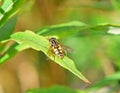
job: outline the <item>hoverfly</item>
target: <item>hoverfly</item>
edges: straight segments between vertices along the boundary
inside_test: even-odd
[[[58,56],[58,58],[63,59],[66,51],[62,46],[59,41],[56,40],[58,39],[51,37],[53,38],[49,38],[50,46],[50,47],[49,51],[54,54]]]

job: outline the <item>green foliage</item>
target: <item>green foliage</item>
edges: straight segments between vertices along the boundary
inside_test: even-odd
[[[118,80],[119,82],[120,78],[120,72],[118,72],[114,73],[114,74],[103,79],[97,83],[90,87],[92,88],[89,89],[93,90],[101,88],[104,86],[109,86],[114,84],[117,83]]]
[[[112,3],[115,10],[116,9],[119,13],[120,8],[120,4],[119,6],[120,1],[118,0],[111,0]]]
[[[16,49],[16,45],[10,47],[6,52],[7,52],[6,55],[5,55],[1,58],[0,63],[2,63],[6,61],[6,60],[10,58],[18,52],[22,50],[28,48],[32,48],[38,51],[43,51],[50,59],[54,60],[54,57],[50,55],[48,55],[49,47],[50,47],[49,43],[47,39],[47,37],[43,37],[33,33],[29,31],[25,31],[27,32],[19,32],[12,35],[11,36],[10,40],[13,40],[20,44],[20,46],[17,51]],[[62,38],[60,35],[63,34],[64,37],[64,33],[65,31],[65,36],[69,36],[74,34],[73,33],[77,35],[77,36],[81,36],[81,33],[83,37],[85,30],[86,31],[85,35],[87,33],[89,35],[100,34],[101,28],[103,32],[102,31],[102,35],[103,33],[107,35],[111,34],[111,32],[109,32],[109,27],[113,25],[101,25],[93,26],[91,27],[87,25],[81,28],[83,29],[79,30],[81,29],[77,30],[82,26],[83,26],[83,23],[79,22],[70,22],[70,23],[58,25],[53,26],[42,29],[41,33],[39,33],[39,34],[47,36],[50,35],[58,36]],[[89,83],[89,82],[76,68],[73,61],[67,57],[63,57],[65,58],[62,60],[55,56],[55,62],[60,65],[66,69],[67,69],[80,78],[86,82]],[[70,31],[68,32],[66,29],[68,28]],[[14,53],[9,52],[9,51],[13,51],[14,50]],[[76,29],[74,29],[74,27],[75,26],[78,28]],[[59,29],[59,33],[58,34],[57,29]],[[71,30],[71,33],[68,33],[70,32]],[[50,31],[51,33],[48,32]],[[73,32],[73,28],[74,30]],[[114,34],[113,32],[112,34]],[[22,49],[21,48],[22,45]],[[15,48],[15,50],[13,49]],[[115,30],[115,27],[114,28]]]
[[[107,39],[111,42],[107,43],[109,44],[107,45],[111,47],[108,47],[107,51],[107,55],[109,55],[109,56],[114,62],[113,63],[116,69],[119,70],[120,70],[120,53],[119,49],[120,43],[120,36],[118,35],[114,36],[111,36],[111,37]],[[114,51],[113,52],[113,50],[114,50]]]
[[[19,9],[22,4],[23,4],[24,0],[4,0],[0,8],[0,29],[6,21]]]
[[[109,31],[111,28],[112,26],[114,31],[116,28],[120,28],[120,25],[116,25],[107,23],[94,25],[88,25],[78,21],[74,21],[72,22],[62,24],[54,25],[49,27],[45,27],[37,31],[36,33],[41,35],[48,36],[52,35],[55,36],[57,35],[58,36],[61,38],[63,38],[73,35],[77,35],[78,37],[78,35],[83,36],[90,35],[88,36],[95,35],[108,35],[115,34],[113,33],[115,32],[111,33]]]
[[[64,38],[68,36],[72,35],[80,31],[80,30],[85,28],[86,24],[83,23],[78,21],[72,21],[74,22],[70,22],[62,24],[54,25],[49,27],[45,27],[37,31],[36,33],[42,35],[47,36],[52,35],[56,35],[60,37],[60,38]]]
[[[61,66],[70,71],[81,79],[87,83],[90,83],[77,69],[75,66],[74,62],[70,59],[67,57],[66,56],[62,59],[58,58],[55,54],[55,57],[51,55],[48,54],[48,53],[50,46],[48,41],[47,38],[46,38],[42,36],[40,36],[30,31],[27,31],[23,32],[19,32],[12,35],[11,34],[11,39],[9,40],[13,40],[17,42],[21,45],[25,45],[38,51],[41,51],[45,53],[50,59],[54,61]]]
[[[79,92],[70,88],[69,88],[62,86],[55,86],[48,88],[34,89],[29,90],[25,93],[89,93],[84,91],[79,91]]]
[[[2,51],[0,52],[5,54],[1,55],[0,60],[0,64],[1,64],[5,62],[9,59],[11,58],[17,53],[25,49],[30,48],[28,46],[24,45],[19,45],[16,43],[13,44],[6,49],[5,50],[4,52],[4,48],[2,48]],[[5,47],[6,46],[2,46],[0,47]]]
[[[16,24],[17,17],[16,16],[10,19],[8,18],[12,17],[12,16],[20,7],[24,1],[25,0],[3,0],[1,4],[2,4],[0,8],[0,41],[3,41],[10,38],[10,36],[14,31]],[[13,44],[12,46],[6,47],[6,44],[1,44],[0,47],[1,47],[0,52],[1,53],[0,58],[0,63],[2,63],[6,61],[8,59],[14,56],[17,52],[18,51],[14,51],[15,49],[16,43],[15,45]]]
[[[12,18],[6,22],[6,24],[0,28],[0,41],[10,38],[10,36],[13,32],[15,28],[16,22],[16,17],[14,17]]]
[[[120,33],[120,27],[119,23],[118,25],[113,24],[114,22],[111,23],[110,17],[109,19],[108,16],[99,15],[99,13],[93,14],[95,13],[90,13],[86,16],[86,14],[80,16],[85,16],[88,17],[84,20],[89,24],[86,24],[82,21],[72,21],[67,23],[59,24],[41,28],[35,34],[31,31],[27,30],[24,32],[18,32],[14,34],[12,34],[14,30],[16,23],[16,16],[11,19],[10,18],[15,14],[22,4],[23,4],[24,0],[0,0],[0,6],[1,4],[0,11],[0,42],[1,40],[0,47],[0,64],[4,63],[11,58],[17,53],[29,48],[36,49],[34,50],[41,51],[52,60],[64,68],[68,70],[81,79],[87,83],[91,83],[81,74],[77,67],[81,69],[82,69],[90,65],[92,66],[94,70],[96,70],[95,65],[100,65],[99,61],[100,60],[96,58],[94,57],[98,56],[95,52],[100,49],[100,51],[101,49],[103,54],[107,54],[107,57],[112,59],[115,69],[119,70],[120,68],[120,51],[119,53],[120,39],[119,35]],[[67,45],[71,47],[74,51],[71,55],[70,53],[70,58],[66,56],[62,59],[58,58],[55,54],[55,58],[52,54],[50,56],[48,53],[50,46],[49,42],[48,42],[47,38],[54,36],[55,36],[59,38],[62,42],[62,43]],[[97,83],[92,85],[93,86],[88,89],[92,89],[94,90],[103,87],[111,85],[112,85],[114,82],[115,86],[119,86],[118,82],[120,79],[120,72],[117,72],[112,75],[103,79]],[[55,86],[55,87],[39,89],[37,90],[30,90],[26,93],[54,93],[52,92],[59,93],[88,93],[85,91],[78,91],[66,88],[66,87]],[[118,0],[111,0],[111,4],[113,4],[113,6],[109,4],[109,6],[107,0],[99,2],[96,2],[92,5],[86,7],[90,7],[95,8],[106,10],[109,10],[109,12],[113,11],[113,8],[117,10],[119,13],[120,7],[120,1]],[[76,11],[72,11],[73,13],[71,18],[77,19],[75,17],[79,18],[78,13],[77,15]],[[7,47],[7,42],[12,41],[10,40],[15,41],[15,43]],[[102,39],[108,36],[106,40],[108,40],[108,42],[106,42]],[[95,63],[96,59],[97,59],[97,60],[96,64],[91,64],[90,61]],[[78,63],[76,68],[75,63]]]

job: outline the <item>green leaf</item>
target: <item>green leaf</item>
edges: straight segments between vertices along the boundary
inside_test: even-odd
[[[22,4],[23,4],[24,0],[4,0],[4,1],[0,8],[0,29],[6,21],[19,9]]]
[[[8,48],[4,50],[4,48],[3,49],[4,51],[1,52],[3,55],[0,56],[0,64],[2,64],[7,61],[8,59],[12,58],[16,54],[19,52],[30,47],[29,46],[23,44],[19,45],[16,43],[10,46]],[[5,46],[4,46],[5,47]]]
[[[25,93],[88,93],[84,91],[81,91],[77,92],[77,91],[67,87],[63,86],[52,86],[54,87],[47,88],[35,89],[29,90]]]
[[[111,0],[113,6],[120,14],[119,9],[120,11],[120,0]]]
[[[84,36],[89,35],[87,36],[96,35],[114,35],[117,31],[118,33],[118,28],[120,28],[120,25],[111,24],[107,23],[94,25],[87,25],[81,22],[77,21],[72,21],[74,22],[70,22],[62,24],[54,25],[49,27],[45,27],[37,31],[36,33],[40,35],[49,36],[56,36],[56,35],[60,37],[60,38],[64,38],[68,36],[75,35],[80,36]],[[111,30],[115,31],[113,32],[115,33],[111,33]]]
[[[81,29],[81,31],[77,33],[77,36],[85,36],[98,35],[119,35],[120,33],[120,25],[111,24],[105,23],[106,24],[101,24],[89,26],[84,27],[86,28]]]
[[[0,27],[0,41],[7,39],[8,39],[13,32],[15,28],[16,24],[16,17],[14,17],[9,20],[8,21],[1,29]]]
[[[62,24],[54,25],[49,27],[45,27],[41,29],[36,32],[37,34],[47,36],[52,35],[55,36],[53,35],[57,36],[56,35],[60,37],[61,38],[68,37],[66,36],[72,35],[78,32],[83,28],[86,26],[87,26],[87,25],[81,22],[77,21],[72,21],[74,22],[70,22]]]
[[[0,43],[0,53],[3,51],[4,47],[5,44]]]
[[[19,32],[12,35],[11,36],[11,40],[14,40],[20,44],[28,46],[31,48],[35,49],[35,50],[44,52],[50,59],[54,61],[58,64],[64,68],[68,70],[81,79],[85,82],[87,83],[91,83],[81,74],[82,73],[78,71],[73,61],[69,58],[65,56],[63,59],[61,59],[56,56],[55,57],[53,56],[48,54],[49,49],[50,45],[48,40],[46,40],[48,39],[42,36],[40,36],[30,31],[25,31],[27,32]]]
[[[107,85],[111,85],[109,84],[113,85],[113,82],[118,82],[120,79],[120,72],[118,72],[114,73],[114,74],[103,79],[97,83],[92,85],[90,88],[91,89],[96,90],[94,89],[98,89]]]

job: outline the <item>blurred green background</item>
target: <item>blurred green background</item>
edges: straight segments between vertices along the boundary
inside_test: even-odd
[[[66,86],[76,90],[86,89],[84,90],[88,92],[77,92],[80,93],[120,93],[120,71],[119,73],[120,67],[120,35],[115,35],[99,34],[93,33],[89,34],[89,31],[98,30],[102,32],[105,29],[101,29],[101,27],[95,27],[97,28],[86,29],[82,31],[87,33],[78,33],[65,37],[65,34],[61,35],[65,38],[60,38],[60,42],[64,45],[69,47],[73,50],[67,53],[67,56],[74,60],[77,67],[92,83],[91,86],[85,83],[66,70],[55,63],[49,60],[42,52],[38,52],[34,50],[30,49],[25,50],[19,53],[7,62],[0,67],[0,93],[24,93],[27,89],[42,88],[47,88],[56,85]],[[46,26],[48,26],[74,21],[79,21],[84,23],[90,26],[94,26],[102,24],[106,24],[106,23],[115,25],[120,26],[120,7],[119,3],[120,1],[116,0],[26,0],[22,6],[17,14],[17,20],[15,30],[15,32],[27,30],[28,29],[35,32]],[[34,92],[37,93],[42,93],[42,92]],[[47,93],[48,92],[43,92],[43,93]],[[108,79],[105,78],[108,77]],[[73,93],[75,92],[70,92]]]

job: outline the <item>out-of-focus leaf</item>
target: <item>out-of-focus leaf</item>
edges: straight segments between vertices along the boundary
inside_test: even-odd
[[[112,61],[114,65],[115,69],[119,71],[120,69],[120,48],[119,50],[120,42],[120,35],[113,35],[115,36],[111,35],[113,36],[107,37],[107,41],[109,41],[107,43],[108,47],[106,51],[106,52],[110,59],[112,59]],[[119,33],[118,31],[116,34]],[[118,30],[119,32],[119,29]]]
[[[81,37],[83,36],[79,37],[74,36],[70,37],[69,37],[64,40],[62,40],[63,44],[64,45],[68,46],[73,49],[72,53],[71,54],[68,50],[68,55],[74,60],[78,68],[83,70],[83,71],[89,67],[91,64],[91,67],[96,67],[96,65],[93,61],[95,58],[94,52],[97,46],[97,43],[99,46],[99,41],[97,37],[94,38],[93,36],[93,38],[85,36]],[[97,64],[99,64],[98,61]],[[91,43],[92,41],[92,45]],[[88,61],[89,59],[89,63]]]
[[[32,89],[27,91],[26,93],[86,93],[88,92],[82,91],[77,92],[77,91],[67,87],[61,86],[54,86],[49,88],[33,89],[32,91]]]
[[[119,35],[119,32],[120,30],[118,32],[118,28],[119,30],[120,28],[120,26],[119,25],[109,24],[99,24],[101,25],[88,26],[80,31],[77,35],[80,36],[78,35],[82,36],[86,36],[97,35],[117,35],[115,34]]]
[[[5,44],[0,43],[0,53],[3,51],[4,47]]]
[[[63,24],[54,25],[49,27],[45,27],[41,29],[38,31],[37,30],[37,34],[47,36],[51,35],[49,36],[55,36],[53,35],[58,36],[61,38],[64,38],[68,36],[75,35],[75,34],[79,36],[83,36],[90,35],[88,36],[95,35],[111,35],[117,33],[115,32],[119,32],[115,29],[118,28],[116,29],[120,28],[120,25],[108,24],[109,23],[94,25],[87,25],[78,21],[74,21],[76,22],[71,22]],[[111,30],[114,30],[114,33],[110,33]]]
[[[22,4],[23,4],[24,0],[4,0],[4,1],[0,8],[0,29],[6,21],[19,9]]]
[[[50,59],[54,61],[58,64],[64,68],[68,70],[78,77],[82,80],[87,83],[91,83],[81,74],[82,73],[78,71],[73,61],[69,58],[65,56],[64,57],[63,59],[58,58],[55,54],[55,57],[48,54],[49,49],[50,45],[48,40],[46,40],[48,39],[42,36],[40,36],[30,31],[25,31],[27,32],[19,32],[12,35],[11,36],[11,40],[13,40],[19,43],[20,44],[29,46],[29,47],[34,49],[40,51],[44,52]]]
[[[111,6],[109,2],[108,4],[108,1],[104,0],[100,1],[96,1],[96,2],[91,4],[87,6],[84,7],[90,7],[98,9],[109,10],[113,10],[112,4]]]
[[[119,12],[120,12],[119,9],[120,11],[120,0],[111,0],[112,3],[114,8]]]
[[[81,29],[87,25],[83,23],[78,21],[74,21],[72,22],[62,24],[54,25],[49,27],[45,27],[37,31],[37,34],[47,36],[52,35],[56,35],[60,37],[61,38],[65,38],[67,36],[72,35],[80,31],[80,29]]]
[[[113,82],[118,82],[120,79],[120,72],[117,72],[115,73],[114,74],[103,79],[97,83],[92,85],[90,89],[97,89],[111,84],[112,86]]]
[[[0,55],[0,64],[4,63],[5,62],[9,59],[11,58],[17,53],[25,49],[29,48],[29,46],[22,44],[20,45],[16,43],[10,46],[4,51],[1,51],[4,53]],[[5,47],[5,46],[4,45],[4,47]]]
[[[7,39],[8,39],[13,32],[15,28],[16,22],[16,17],[11,18],[10,20],[8,20],[6,24],[0,28],[0,41]]]

